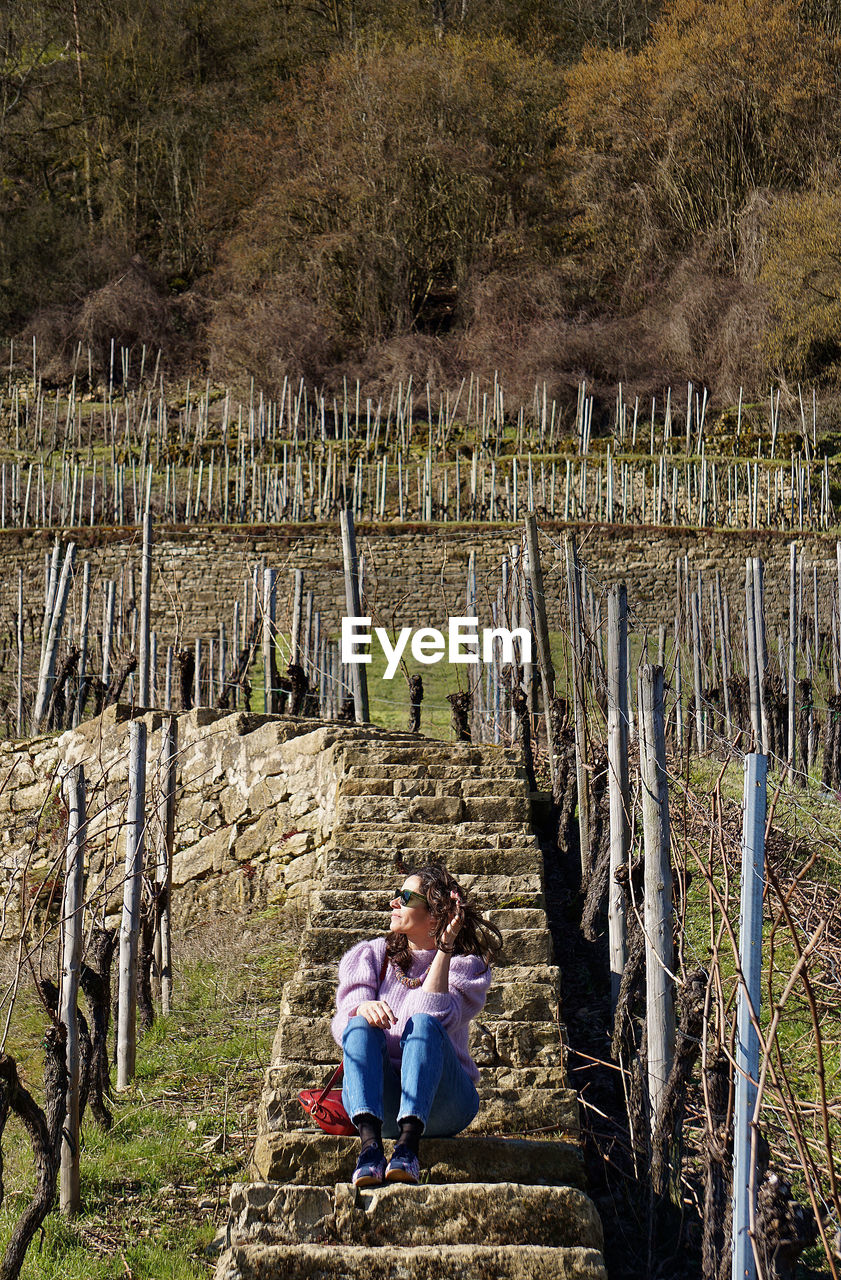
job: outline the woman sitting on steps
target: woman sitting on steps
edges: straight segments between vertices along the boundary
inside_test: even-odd
[[[483,1008],[491,979],[491,967],[503,949],[500,931],[483,917],[444,866],[430,865],[408,876],[391,901],[390,933],[355,945],[341,958],[333,1034],[344,1053],[343,1105],[360,1134],[361,1148],[352,1182],[362,1188],[389,1182],[418,1183],[420,1135],[431,1137],[453,1136],[470,1124],[480,1108],[476,1085],[480,1074],[468,1050],[469,1024]],[[391,1159],[386,1166],[382,1136],[398,1138]]]

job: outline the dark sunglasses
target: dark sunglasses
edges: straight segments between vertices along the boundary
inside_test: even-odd
[[[405,906],[409,906],[411,902],[412,898],[417,898],[424,906],[428,906],[428,901],[424,896],[414,891],[406,889],[399,889],[392,894],[392,899],[397,899]]]

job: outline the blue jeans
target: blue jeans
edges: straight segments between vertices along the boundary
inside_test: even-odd
[[[479,1111],[479,1099],[475,1086],[459,1060],[448,1035],[438,1019],[422,1012],[409,1019],[401,1039],[402,1058],[399,1077],[389,1058],[384,1030],[370,1025],[361,1015],[351,1018],[343,1034],[344,1069],[343,1106],[353,1120],[362,1114],[371,1115],[383,1121],[383,1137],[397,1137],[400,1120],[413,1117],[423,1122],[425,1137],[443,1137],[455,1135],[468,1125]]]

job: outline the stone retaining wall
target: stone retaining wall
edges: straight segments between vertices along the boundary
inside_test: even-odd
[[[346,609],[338,525],[162,528],[156,534],[152,621],[162,645],[179,638],[214,635],[221,620],[230,628],[234,600],[241,600],[254,566],[262,562],[279,570],[278,615],[281,628],[288,627],[294,569],[301,568],[328,631],[335,632]],[[775,532],[719,531],[600,525],[587,526],[541,523],[550,625],[559,626],[559,603],[564,593],[563,534],[575,531],[595,588],[624,578],[634,621],[649,626],[671,621],[675,607],[675,560],[688,554],[691,572],[709,575],[719,569],[734,601],[743,590],[745,556],[758,555],[765,561],[768,617],[772,626],[788,617],[788,547],[792,536]],[[487,622],[489,593],[496,599],[499,560],[521,537],[520,526],[415,525],[358,525],[357,546],[364,555],[368,607],[382,625],[441,626],[449,615],[463,613],[468,553],[476,552],[480,608]],[[6,531],[0,532],[0,631],[11,627],[16,607],[17,568],[24,568],[26,612],[41,625],[44,561],[54,539],[48,532]],[[118,578],[122,568],[133,565],[139,590],[139,531],[130,528],[69,530],[64,537],[78,540],[78,563],[91,559],[95,577]],[[821,597],[829,601],[828,585],[835,572],[835,537],[806,533],[796,540],[807,562],[819,565]],[[94,626],[101,626],[99,596],[95,594]]]
[[[178,715],[178,753],[173,912],[182,922],[213,909],[230,910],[242,902],[306,901],[311,888],[320,878],[322,853],[332,833],[340,768],[341,730],[306,721],[202,710]],[[89,826],[87,894],[98,893],[113,924],[119,923],[124,861],[124,822],[127,786],[129,708],[118,706],[57,739],[36,739],[0,746],[0,869],[6,913],[18,921],[21,903],[39,919],[60,894],[66,815],[59,800],[58,772],[62,764],[85,764]],[[147,713],[147,844],[152,849],[159,834],[154,804],[161,788],[156,769],[161,751],[161,714]]]

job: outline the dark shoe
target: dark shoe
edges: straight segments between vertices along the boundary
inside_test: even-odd
[[[395,1148],[392,1156],[385,1171],[385,1181],[391,1183],[419,1184],[420,1170],[419,1158],[409,1147],[398,1144]]]
[[[354,1187],[364,1188],[383,1185],[386,1166],[385,1155],[381,1148],[370,1146],[360,1153],[351,1181]]]

